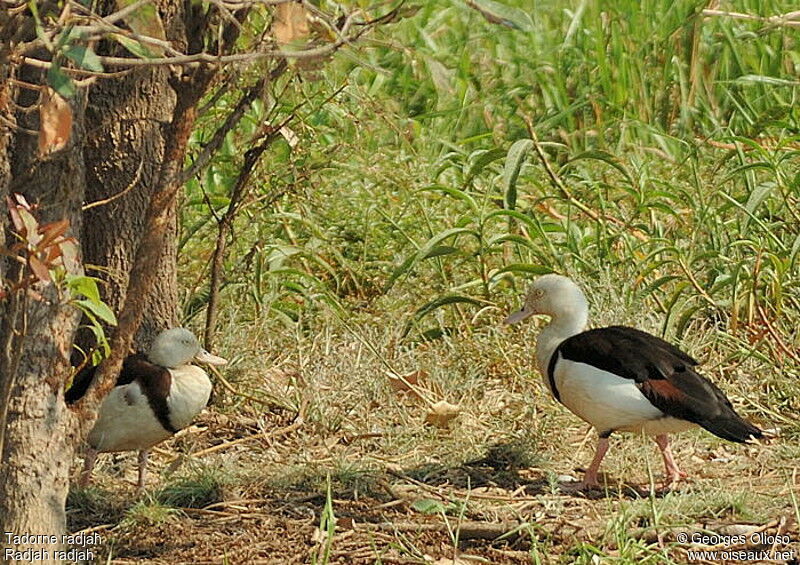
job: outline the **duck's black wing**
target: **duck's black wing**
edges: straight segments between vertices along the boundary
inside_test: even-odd
[[[721,389],[693,369],[699,364],[690,356],[665,340],[639,330],[624,326],[613,326],[586,331],[569,338],[560,344],[557,351],[563,359],[590,365],[602,370],[634,381],[646,398],[666,415],[696,423],[716,435],[730,441],[743,442],[749,439],[762,437],[762,431],[739,416]]]
[[[67,404],[73,404],[84,397],[95,376],[97,370],[97,366],[86,366],[79,371],[74,377],[71,386],[65,393],[65,400]],[[119,386],[131,383],[137,378],[143,363],[154,367],[156,366],[149,362],[144,354],[139,353],[126,357],[119,375],[114,386]]]

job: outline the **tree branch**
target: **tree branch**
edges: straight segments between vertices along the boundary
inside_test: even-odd
[[[180,182],[184,183],[193,177],[201,170],[205,168],[224,142],[226,136],[238,124],[245,113],[252,105],[255,100],[259,98],[268,84],[279,77],[288,67],[286,60],[280,62],[267,78],[263,78],[250,87],[234,109],[226,118],[222,125],[216,130],[211,139],[202,149],[193,163],[184,170],[180,177]]]

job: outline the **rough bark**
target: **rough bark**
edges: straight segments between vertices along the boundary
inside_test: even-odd
[[[93,89],[87,110],[87,123],[93,124],[87,132],[85,155],[87,167],[87,203],[114,200],[85,211],[83,246],[87,265],[98,265],[100,269],[90,273],[106,281],[102,288],[103,300],[118,313],[124,303],[135,253],[145,229],[145,211],[158,184],[165,143],[165,124],[169,124],[175,104],[175,95],[168,83],[168,70],[164,68],[138,70],[118,81],[100,83]],[[136,344],[140,348],[151,342],[155,334],[166,327],[174,326],[177,321],[176,238],[177,227],[174,204],[168,211],[166,246],[157,267],[154,287],[143,300],[143,321]]]
[[[132,265],[125,301],[119,316],[118,325],[111,343],[111,355],[100,364],[94,380],[86,396],[75,405],[82,411],[85,402],[92,403],[105,396],[115,382],[113,376],[118,373],[144,313],[143,301],[152,288],[157,274],[156,266],[163,257],[163,250],[174,213],[177,194],[182,185],[179,181],[190,133],[196,118],[197,103],[207,88],[213,75],[212,70],[197,69],[192,77],[174,83],[177,99],[171,122],[167,129],[165,151],[156,189],[151,198],[145,217],[144,228]]]
[[[66,528],[64,506],[68,490],[69,468],[77,441],[74,431],[74,418],[63,402],[64,385],[70,369],[69,356],[78,320],[78,310],[66,303],[54,283],[39,283],[32,288],[14,292],[0,302],[0,320],[3,349],[0,355],[0,388],[11,397],[3,403],[6,410],[0,469],[0,532],[19,534],[62,534]],[[29,202],[39,204],[38,220],[44,223],[66,218],[71,221],[70,234],[79,233],[85,177],[80,144],[84,100],[79,96],[71,103],[75,119],[70,146],[45,161],[37,159],[36,138],[23,130],[13,128],[6,140],[5,151],[0,151],[10,164],[4,190],[23,194]],[[17,111],[15,118],[18,125],[31,130],[38,130],[38,112]],[[23,108],[36,104],[36,92],[23,91],[16,101]],[[8,262],[6,276],[13,280],[22,267],[19,263]],[[23,77],[29,82],[42,83],[44,78],[38,73],[29,73]],[[61,545],[59,540],[54,544],[34,544],[38,549],[52,550]],[[16,550],[25,550],[30,544],[6,543]],[[37,562],[55,562],[54,556],[45,554]]]
[[[164,67],[137,70],[115,81],[102,81],[94,85],[90,94],[87,109],[87,139],[84,157],[87,168],[86,204],[109,202],[87,209],[84,215],[83,251],[87,265],[101,267],[89,273],[106,281],[101,290],[104,301],[116,312],[122,311],[135,254],[145,230],[145,216],[150,200],[158,187],[165,150],[165,139],[175,106],[176,96],[169,83],[171,69]],[[161,329],[175,326],[178,321],[176,242],[177,226],[174,202],[168,211],[167,232],[162,256],[155,268],[156,275],[152,290],[141,300],[143,311],[142,322],[134,342],[136,349],[145,348]],[[180,22],[179,3],[162,1],[158,3],[169,36],[180,42],[183,31]],[[123,55],[120,46],[105,44],[103,51],[113,55]],[[80,343],[83,348],[93,343],[93,336],[82,336]],[[105,2],[105,13],[113,11],[116,2]]]

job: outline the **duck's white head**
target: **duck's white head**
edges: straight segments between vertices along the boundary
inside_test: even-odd
[[[551,316],[554,322],[570,322],[574,325],[586,326],[588,316],[588,303],[581,289],[570,279],[564,276],[556,274],[547,274],[536,279],[529,288],[522,308],[505,319],[504,324],[515,324],[533,315],[541,314]]]
[[[175,368],[187,364],[193,360],[212,365],[221,365],[227,363],[225,359],[211,354],[202,348],[198,340],[194,334],[185,328],[173,328],[161,332],[155,339],[147,355],[148,359],[154,364],[169,368]]]

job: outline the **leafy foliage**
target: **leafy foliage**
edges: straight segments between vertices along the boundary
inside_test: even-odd
[[[239,158],[262,122],[278,123],[289,116],[299,142],[276,141],[236,224],[225,289],[228,300],[247,298],[255,316],[270,312],[290,324],[311,306],[347,302],[367,308],[386,304],[408,318],[410,337],[443,335],[470,327],[486,311],[508,308],[523,278],[554,270],[589,280],[601,278],[624,282],[624,292],[664,313],[666,332],[681,333],[693,323],[712,324],[782,358],[791,355],[800,306],[795,298],[800,233],[796,228],[798,115],[790,102],[797,93],[790,28],[702,13],[705,3],[687,0],[669,3],[653,0],[632,11],[626,2],[580,3],[566,10],[553,1],[538,5],[536,17],[522,25],[505,24],[497,3],[425,3],[412,19],[389,30],[388,40],[347,53],[313,81],[299,69],[275,82],[270,99],[255,106],[204,177],[192,182],[185,223],[184,260],[195,264],[204,254],[189,252],[209,224],[208,206],[220,213]],[[730,10],[765,17],[790,10],[788,3],[764,5],[742,0]],[[505,2],[516,22],[527,9],[526,3]],[[200,291],[188,303],[190,316],[204,305]]]

